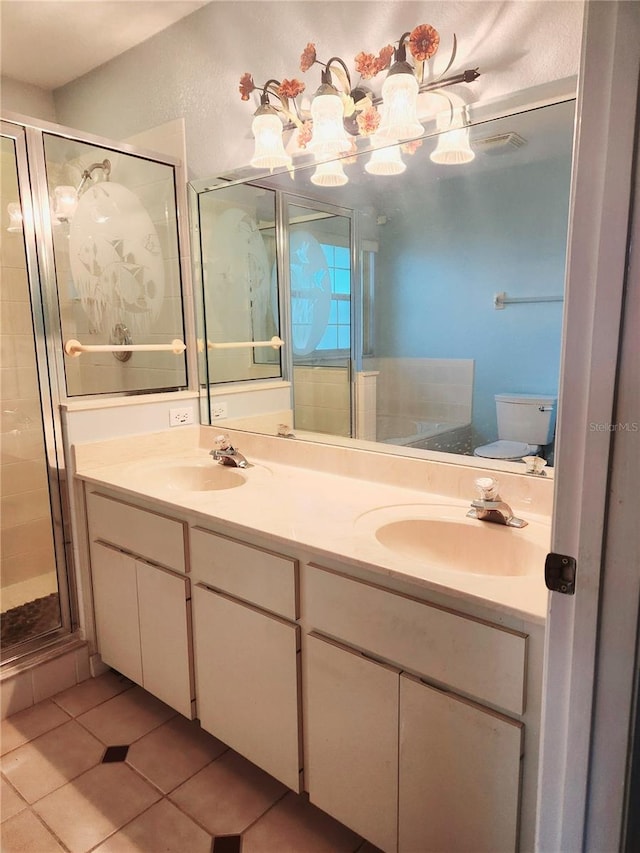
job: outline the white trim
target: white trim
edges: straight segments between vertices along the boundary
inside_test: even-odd
[[[629,802],[629,792],[624,790],[633,721],[633,695],[637,682],[636,646],[638,635],[638,603],[640,599],[640,537],[638,533],[638,483],[640,479],[640,383],[638,379],[638,341],[640,337],[640,154],[636,146],[635,159],[636,180],[635,193],[635,209],[632,215],[630,263],[627,274],[620,366],[616,390],[615,430],[612,437],[613,448],[601,589],[601,600],[587,816],[585,838],[585,850],[638,849],[631,846],[625,847],[625,802],[630,810],[636,809],[638,804]],[[637,844],[637,837],[628,841],[629,845]]]
[[[635,3],[590,1],[585,5],[585,23],[578,103],[572,196],[556,464],[557,471],[552,550],[578,558],[576,596],[550,595],[548,618],[536,847],[539,851],[578,851],[584,849],[601,569],[612,433],[590,429],[590,424],[613,423],[627,239],[638,72],[639,20]]]

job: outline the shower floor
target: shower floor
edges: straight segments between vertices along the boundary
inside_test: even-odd
[[[3,648],[34,638],[59,626],[61,621],[59,598],[58,593],[53,593],[7,610],[1,614],[1,636],[0,641]]]

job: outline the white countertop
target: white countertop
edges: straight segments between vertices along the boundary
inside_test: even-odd
[[[445,494],[301,467],[251,455],[248,469],[223,468],[212,460],[207,450],[188,442],[182,447],[173,435],[154,442],[134,440],[128,453],[125,439],[76,447],[76,476],[94,485],[107,487],[129,497],[157,501],[169,515],[172,511],[203,525],[214,520],[228,525],[238,533],[267,535],[277,547],[297,546],[313,553],[315,559],[329,559],[384,575],[457,600],[490,607],[495,612],[544,624],[547,610],[547,592],[544,582],[544,556],[550,544],[549,516],[517,511],[530,524],[521,530],[492,524],[491,542],[503,537],[517,548],[522,540],[533,544],[536,558],[527,566],[514,566],[514,571],[526,570],[524,574],[504,575],[482,574],[483,566],[491,565],[491,553],[478,553],[473,562],[479,573],[452,570],[438,563],[399,554],[379,543],[375,534],[378,524],[406,517],[428,517],[440,514],[451,520],[458,517],[463,527],[454,529],[464,535],[465,526],[490,524],[465,518],[470,503]],[[213,465],[222,469],[215,476],[240,475],[245,481],[239,487],[220,489],[202,488]]]

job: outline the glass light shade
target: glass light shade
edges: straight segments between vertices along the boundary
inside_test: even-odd
[[[402,161],[400,145],[393,145],[388,147],[376,148],[374,149],[369,160],[365,165],[365,169],[369,174],[390,176],[400,174],[406,170],[406,164]]]
[[[475,152],[471,149],[469,139],[469,130],[466,126],[442,132],[438,138],[437,146],[430,155],[430,158],[434,163],[446,165],[453,165],[469,163],[475,158]]]
[[[381,123],[376,134],[382,139],[397,141],[415,138],[422,135],[424,130],[417,117],[417,100],[419,89],[418,81],[413,73],[398,73],[387,76],[382,87],[383,106]]]
[[[278,115],[271,113],[265,113],[255,116],[252,125],[252,130],[255,140],[255,146],[254,155],[250,162],[251,166],[255,168],[266,168],[271,169],[291,165],[292,157],[285,150],[282,138],[282,123]]]
[[[315,97],[311,106],[311,114],[313,122],[313,137],[306,147],[317,156],[329,156],[346,152],[350,150],[351,144],[343,125],[344,110],[342,101],[338,95],[322,94]]]
[[[310,179],[313,184],[318,186],[333,187],[345,185],[348,181],[348,178],[344,171],[342,163],[339,159],[335,161],[330,161],[318,164]]]
[[[18,202],[8,203],[7,209],[9,220],[9,225],[6,230],[11,233],[16,233],[22,231],[22,226],[23,220],[21,206]]]
[[[75,187],[71,186],[59,186],[54,189],[53,208],[52,210],[54,218],[61,222],[68,221],[72,218],[76,210],[78,203],[78,196]]]

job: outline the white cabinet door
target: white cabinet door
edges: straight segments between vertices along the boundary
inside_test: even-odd
[[[520,723],[429,686],[411,676],[403,674],[400,681],[399,853],[441,853],[448,850],[457,853],[508,853],[517,849],[520,773],[523,728]]]
[[[94,541],[91,546],[92,578],[98,649],[103,661],[141,686],[143,681],[138,612],[138,598],[136,576],[136,564],[133,558],[115,549]]]
[[[197,706],[199,719],[204,728],[293,790],[300,792],[299,679],[299,627],[198,584],[193,591],[193,608]]]
[[[305,777],[311,802],[341,821],[387,853],[397,851],[398,741],[398,707],[399,671],[312,634],[305,638],[306,668],[306,756]]]
[[[143,681],[145,689],[187,717],[192,718],[192,681],[190,673],[190,648],[189,640],[187,590],[188,581],[183,577],[150,565],[141,561],[136,562]]]

